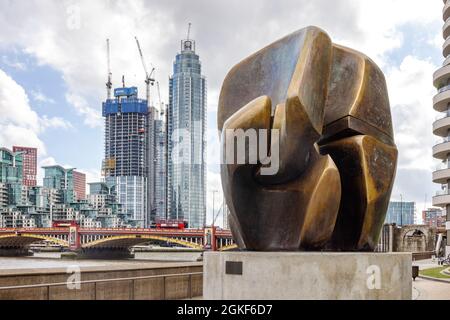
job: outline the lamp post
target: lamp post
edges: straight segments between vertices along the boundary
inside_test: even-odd
[[[400,197],[401,201],[400,203],[401,209],[400,216],[401,214],[400,220],[402,228],[403,226],[403,197],[401,193]]]
[[[214,227],[215,219],[215,194],[219,192],[216,190],[214,190],[212,191],[213,195],[213,206],[212,221],[212,227]]]

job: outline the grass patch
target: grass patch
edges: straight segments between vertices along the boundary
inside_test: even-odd
[[[442,271],[448,268],[448,266],[446,267],[442,267],[424,270],[420,271],[420,275],[436,278],[443,279],[450,279],[450,276],[448,276],[440,273]]]

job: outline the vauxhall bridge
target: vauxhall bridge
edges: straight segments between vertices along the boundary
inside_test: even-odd
[[[76,225],[70,225],[66,227],[40,228],[4,228],[0,229],[0,253],[5,254],[11,253],[14,255],[26,254],[30,245],[44,241],[56,244],[68,251],[85,254],[92,254],[103,253],[107,255],[110,253],[129,253],[132,247],[152,242],[170,244],[175,246],[200,250],[223,251],[236,249],[231,232],[228,230],[223,230],[216,227],[207,227],[203,229],[111,229],[81,228]]]

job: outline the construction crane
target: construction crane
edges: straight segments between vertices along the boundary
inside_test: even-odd
[[[153,182],[155,181],[154,176],[154,164],[155,160],[154,148],[153,148],[155,139],[154,136],[154,123],[155,117],[153,108],[150,105],[150,86],[154,85],[155,81],[152,77],[155,71],[154,67],[149,74],[147,67],[140,43],[136,35],[135,38],[146,78],[145,77],[146,91],[147,105],[149,108],[148,122],[147,129],[147,152],[149,161],[147,166],[148,174],[147,178],[148,182],[147,185],[148,209],[148,213],[150,216],[155,209],[154,202],[154,187]]]
[[[159,82],[156,82],[157,86],[158,96],[159,105],[159,109],[158,111],[161,116],[163,115],[164,111],[164,109],[163,104],[161,99],[160,84]]]
[[[110,41],[111,40],[107,39],[107,61],[108,75],[107,73],[108,82],[106,83],[107,91],[107,98],[108,100],[111,99],[112,95],[111,96],[112,90],[112,75],[111,68],[110,49]]]
[[[149,75],[147,67],[145,60],[141,47],[140,43],[137,37],[135,37],[142,63],[145,73],[146,77],[145,81],[146,85],[146,91],[147,89],[146,95],[147,93],[147,100],[149,104],[150,102],[150,86],[153,86],[155,82],[155,79],[153,78],[152,77],[155,71],[155,67],[154,69],[153,67]]]

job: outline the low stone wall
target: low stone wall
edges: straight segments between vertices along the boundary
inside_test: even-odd
[[[414,253],[412,254],[413,260],[414,261],[426,260],[431,259],[433,255],[435,255],[436,254],[432,251],[428,251],[430,252],[422,252]]]
[[[16,273],[0,272],[0,287],[22,286],[42,284],[62,284],[57,286],[20,289],[0,290],[0,300],[162,300],[183,299],[202,296],[203,286],[203,275],[182,275],[175,277],[145,279],[127,280],[112,282],[103,282],[82,284],[79,289],[70,290],[66,284],[70,276],[65,268],[56,270],[39,270]],[[87,268],[81,268],[81,282],[85,281],[132,278],[139,277],[197,273],[204,271],[202,263],[167,263],[159,267],[145,268]]]
[[[203,297],[207,300],[352,300],[412,300],[412,278],[411,253],[306,253],[302,252],[294,253],[282,252],[272,253],[250,252],[205,252],[204,293]]]

